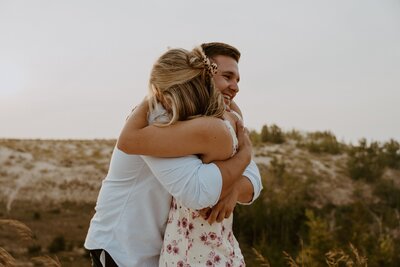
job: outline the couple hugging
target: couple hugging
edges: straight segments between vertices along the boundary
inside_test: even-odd
[[[206,43],[190,51],[183,49],[169,49],[154,64],[150,76],[148,96],[130,114],[114,148],[107,176],[103,181],[85,243],[85,248],[89,250],[93,266],[147,267],[164,266],[194,267],[199,266],[246,266],[237,241],[232,232],[232,212],[236,204],[251,204],[259,195],[262,188],[259,170],[251,158],[251,144],[247,130],[243,125],[239,108],[232,100],[238,92],[239,73],[238,68],[240,53],[236,48],[224,43]]]

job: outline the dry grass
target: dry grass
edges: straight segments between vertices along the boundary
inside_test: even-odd
[[[350,249],[353,255],[349,255],[342,250],[341,249],[330,251],[326,254],[326,261],[329,267],[339,267],[341,262],[342,263],[347,267],[367,267],[367,258],[359,254],[357,249],[351,244],[350,245]]]
[[[0,247],[0,267],[12,267],[16,266],[16,260],[4,249]]]
[[[30,228],[23,223],[17,220],[7,219],[0,219],[0,226],[7,226],[13,228],[21,239],[27,241],[33,241],[32,236],[32,232]],[[62,265],[56,255],[54,259],[49,256],[41,256],[32,258],[33,263],[37,264],[41,266],[50,267],[61,267]],[[17,266],[17,260],[9,253],[4,249],[0,247],[0,267],[12,267]]]
[[[55,259],[54,259],[49,256],[39,256],[41,257],[36,257],[32,258],[32,261],[35,263],[41,264],[42,266],[49,267],[60,267],[62,266],[57,256],[55,256]]]
[[[328,267],[337,267],[341,266],[352,267],[366,267],[368,266],[366,257],[360,255],[357,249],[351,244],[350,245],[351,256],[341,249],[337,249],[331,250],[325,254],[326,258],[326,262]],[[287,252],[283,251],[284,256],[289,267],[307,267],[307,265],[302,258],[300,264],[294,259]],[[304,255],[304,250],[300,251],[300,255]]]
[[[289,267],[299,267],[299,266],[296,262],[287,252],[283,251],[283,253]]]
[[[271,267],[269,262],[257,249],[253,248],[252,249],[252,250],[256,257],[256,261],[261,265],[258,266],[267,267]]]
[[[3,226],[7,226],[13,228],[22,240],[29,241],[31,241],[33,236],[31,229],[23,223],[19,221],[10,219],[0,219],[0,227]]]

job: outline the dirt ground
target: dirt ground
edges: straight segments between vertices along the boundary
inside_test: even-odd
[[[90,220],[94,213],[94,204],[80,204],[68,202],[59,204],[39,203],[32,203],[16,201],[13,204],[13,209],[9,212],[5,212],[5,203],[0,203],[0,219],[12,219],[20,221],[27,225],[32,231],[33,236],[32,240],[23,240],[19,235],[15,228],[8,225],[4,225],[0,226],[0,246],[7,250],[17,261],[18,266],[41,266],[33,264],[32,258],[39,256],[57,256],[63,267],[90,266],[90,259],[83,246],[84,241]],[[50,252],[50,247],[56,238],[64,240],[64,248],[62,251]],[[53,250],[61,249],[62,245],[53,245]]]

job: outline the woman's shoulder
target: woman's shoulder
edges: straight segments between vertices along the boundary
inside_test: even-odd
[[[208,152],[204,153],[202,157],[203,162],[207,163],[216,160],[224,160],[229,158],[232,154],[233,140],[231,131],[229,127],[227,127],[227,121],[225,120],[213,117],[198,117],[200,118],[193,119],[193,123],[197,125],[192,129],[196,128],[196,133],[198,136],[198,140],[200,140],[204,147]]]
[[[223,126],[223,119],[218,118],[209,116],[201,116],[203,117],[199,117],[184,121],[179,121],[174,124],[185,124],[186,126],[190,126],[194,127],[199,130],[202,129],[211,127],[212,128],[218,128]]]
[[[220,137],[225,139],[228,134],[229,136],[229,129],[227,129],[226,125],[223,119],[212,117],[205,116],[203,117],[195,118],[189,121],[187,121],[193,128],[197,133],[204,136],[204,137],[213,138]]]

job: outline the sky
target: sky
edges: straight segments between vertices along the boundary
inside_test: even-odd
[[[238,48],[243,53],[239,65],[241,77],[239,94],[235,98],[243,113],[246,126],[259,131],[264,124],[276,124],[284,130],[317,131],[332,131],[340,141],[356,142],[361,138],[382,142],[394,138],[400,141],[400,0],[263,0],[245,1],[233,0],[203,1],[181,0],[158,1],[48,0],[0,0],[0,138],[82,139],[105,138],[117,138],[131,109],[146,96],[149,75],[153,62],[170,47],[192,48],[204,42],[219,41],[228,43]]]

